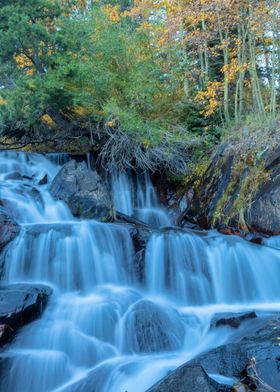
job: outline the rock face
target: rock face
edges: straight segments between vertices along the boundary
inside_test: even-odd
[[[1,208],[0,206],[0,250],[1,250],[18,235],[20,229],[18,225],[9,215],[2,206]]]
[[[63,166],[63,167],[53,180],[50,189],[50,193],[56,198],[62,200],[68,205],[74,216],[84,218],[104,219],[105,220],[110,218],[111,203],[110,194],[106,186],[97,172],[88,169],[85,162],[79,162],[72,160]]]
[[[0,347],[8,342],[9,342],[14,334],[21,326],[34,320],[40,316],[47,302],[48,297],[52,293],[52,289],[43,285],[38,285],[34,286],[29,284],[12,284],[14,285],[0,286]]]
[[[269,234],[280,234],[280,167],[272,173],[271,177],[268,181],[261,185],[257,192],[255,196],[254,201],[246,210],[245,214],[245,218],[248,226],[253,230],[263,232]]]
[[[194,196],[181,218],[180,222],[181,226],[188,220],[206,229],[213,227],[222,228],[227,231],[243,230],[242,236],[247,239],[246,232],[254,232],[272,235],[280,234],[280,149],[272,147],[263,154],[258,155],[254,150],[239,151],[240,144],[233,142],[221,145],[215,153],[208,168],[194,188]],[[256,242],[262,240],[257,237]]]

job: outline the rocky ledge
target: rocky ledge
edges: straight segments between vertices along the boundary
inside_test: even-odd
[[[50,193],[57,199],[64,201],[69,207],[74,216],[82,218],[92,219],[109,220],[111,216],[111,204],[110,193],[104,182],[96,171],[88,169],[86,163],[73,160],[71,160],[64,165],[54,179],[50,187]]]
[[[42,285],[20,284],[13,284],[11,285],[4,285],[0,286],[0,347],[9,342],[20,327],[34,320],[41,315],[47,303],[48,298],[52,293],[52,289],[47,286]]]
[[[245,392],[255,391],[260,392],[276,392],[280,390],[280,348],[279,344],[280,332],[280,317],[276,316],[266,321],[262,320],[261,324],[255,333],[248,337],[244,338],[238,342],[227,344],[214,349],[183,365],[169,374],[146,392],[185,392],[187,391],[198,392],[226,391]]]
[[[280,146],[276,142],[261,151],[255,146],[245,147],[237,141],[232,141],[220,145],[212,156],[210,164],[199,177],[195,176],[189,182],[184,192],[191,195],[188,201],[188,205],[177,221],[181,226],[190,221],[205,229],[214,227],[236,232],[246,236],[245,232],[260,233],[266,235],[280,235]],[[261,241],[258,234],[257,241]]]

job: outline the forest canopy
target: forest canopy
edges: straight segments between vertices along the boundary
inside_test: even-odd
[[[183,164],[185,151],[190,152],[196,143],[211,144],[220,138],[221,128],[233,123],[239,124],[250,116],[257,118],[275,118],[278,110],[279,96],[280,37],[280,6],[277,0],[146,0],[101,1],[16,0],[3,0],[0,7],[0,131],[3,138],[41,135],[45,138],[73,138],[86,134],[94,145],[98,145],[105,159],[128,165],[134,160],[140,166],[153,168],[159,163],[179,167]]]

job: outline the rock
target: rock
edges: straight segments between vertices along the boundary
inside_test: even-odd
[[[0,327],[0,347],[7,343],[8,342],[12,339],[13,331],[13,330],[10,326],[5,324],[1,324]]]
[[[160,306],[148,300],[141,300],[133,305],[132,309],[126,316],[124,320],[124,327],[125,333],[123,345],[124,352],[138,353],[160,352],[176,350],[182,347],[185,335],[185,329],[183,323],[175,310],[171,308]]]
[[[238,235],[254,243],[261,244],[263,240],[261,235],[275,235],[280,234],[280,146],[267,148],[267,156],[258,156],[250,145],[243,147],[237,140],[221,144],[212,157],[208,168],[196,185],[190,184],[190,188],[194,187],[194,195],[187,208],[177,221],[182,227],[187,220],[206,229],[215,227],[225,234],[231,234]],[[248,232],[253,233],[249,237]]]
[[[111,219],[111,202],[108,190],[101,178],[96,171],[89,170],[85,162],[79,162],[72,160],[63,166],[63,167],[53,180],[50,189],[52,196],[63,201],[68,205],[74,216],[84,218],[92,219],[92,218],[104,220]]]
[[[276,316],[268,321],[263,320],[257,329],[251,336],[243,338],[240,342],[232,343],[216,348],[200,356],[176,369],[148,390],[147,392],[199,392],[226,391],[245,392],[249,391],[266,392],[275,392],[280,390],[280,348],[279,344],[280,330],[280,316]],[[209,375],[223,376],[227,378],[241,380],[233,385],[233,387],[218,383],[212,379]]]
[[[178,368],[169,375],[164,378],[150,388],[147,392],[216,392],[221,391],[228,392],[233,391],[231,387],[217,383],[209,377],[201,365],[197,364],[185,364]]]
[[[244,383],[244,375],[248,376],[248,365],[251,365],[252,359],[255,364],[255,370],[262,383],[266,384],[277,391],[280,391],[280,348],[279,344],[280,330],[280,317],[276,316],[268,321],[261,321],[264,325],[258,327],[257,331],[237,342],[218,347],[200,356],[192,361],[201,365],[208,374],[218,374],[227,377],[233,377],[239,379]]]
[[[134,274],[136,281],[137,282],[143,285],[145,284],[145,249],[142,249],[135,253],[134,260]]]
[[[22,180],[24,179],[22,175],[18,172],[13,172],[9,174],[5,177],[5,180]]]
[[[46,185],[48,182],[48,176],[46,173],[43,178],[40,180],[39,179],[38,185]]]
[[[137,252],[145,248],[152,234],[157,231],[147,226],[141,226],[131,225],[129,228],[129,232],[133,242],[136,253]]]
[[[280,166],[276,171],[272,173],[271,177],[268,181],[261,185],[256,194],[253,201],[250,206],[246,209],[245,214],[246,222],[250,229],[255,231],[265,233],[271,235],[276,235],[280,234]]]
[[[20,284],[11,284],[13,285],[0,286],[0,337],[1,345],[6,344],[11,339],[13,335],[21,326],[34,320],[40,316],[47,302],[48,297],[52,294],[52,289],[47,286],[42,285]]]
[[[4,207],[0,207],[0,250],[1,250],[10,242],[17,236],[20,230],[19,226],[14,220],[8,213]]]
[[[234,160],[234,151],[230,144],[224,144],[219,147],[212,159],[212,161],[205,173],[201,183],[195,191],[193,198],[190,204],[187,208],[179,223],[183,224],[185,220],[193,222],[206,229],[210,228],[213,223],[214,215],[220,200],[224,194],[231,180],[232,172],[232,168]]]
[[[271,169],[280,164],[280,144],[276,149],[272,151],[272,152],[266,160],[266,169]]]
[[[254,312],[249,312],[251,313],[247,313],[238,315],[229,315],[225,317],[221,318],[220,318],[217,320],[214,319],[212,323],[213,326],[218,327],[225,326],[229,326],[233,328],[239,328],[242,322],[246,320],[252,319],[257,317],[256,313]]]

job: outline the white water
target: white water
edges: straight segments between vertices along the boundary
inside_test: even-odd
[[[40,319],[24,327],[13,342],[1,355],[8,362],[8,368],[0,381],[0,391],[19,392],[48,392],[52,391],[75,392],[143,392],[172,369],[206,350],[238,337],[243,331],[234,332],[227,327],[211,330],[209,325],[214,314],[255,310],[261,312],[280,310],[280,288],[277,278],[280,274],[280,250],[251,244],[238,238],[223,236],[214,232],[198,235],[191,232],[173,229],[165,229],[152,235],[147,247],[145,259],[145,286],[136,283],[133,270],[134,256],[133,244],[126,226],[88,221],[76,221],[64,204],[53,200],[48,192],[48,185],[38,185],[39,180],[47,174],[50,181],[60,168],[39,154],[0,153],[0,196],[14,213],[21,226],[21,233],[8,248],[5,256],[4,279],[8,282],[42,282],[53,287],[54,291],[47,308]],[[136,196],[129,175],[114,176],[113,187],[116,208],[129,215],[133,214],[154,225],[169,226],[170,222],[164,211],[160,210],[151,184],[148,178],[136,181]],[[26,178],[12,179],[9,174],[16,171]],[[154,219],[154,213],[165,217],[166,223]],[[221,375],[212,375],[216,379],[222,380]]]
[[[140,175],[139,173],[134,179],[131,174],[123,172],[124,173],[119,173],[115,172],[112,176],[111,180],[113,196],[114,206],[116,210],[130,216],[134,216],[143,222],[147,223],[155,227],[165,227],[172,226],[172,223],[168,215],[164,209],[160,207],[155,190],[147,173]]]

